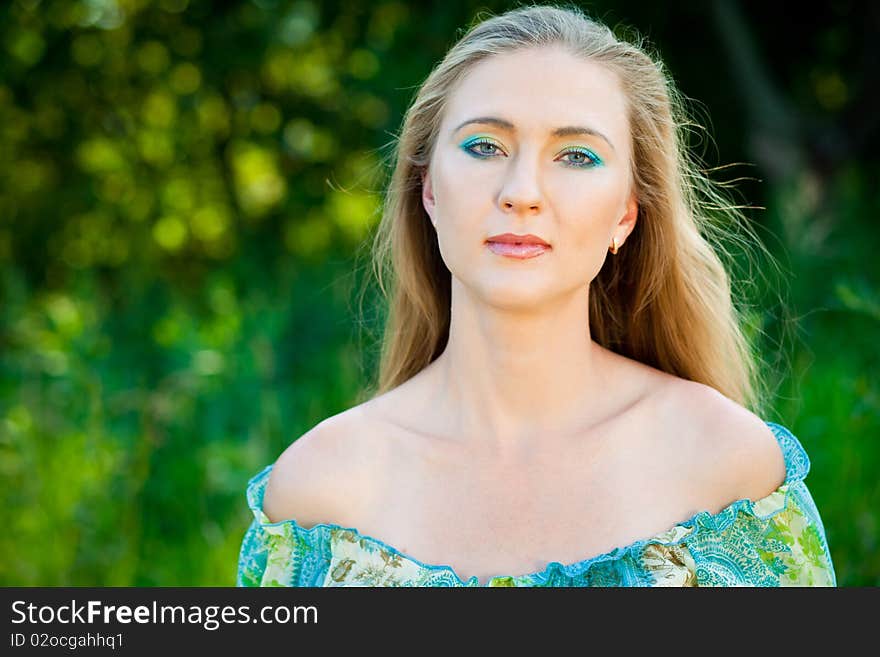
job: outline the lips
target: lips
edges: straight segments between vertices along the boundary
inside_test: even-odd
[[[531,243],[525,243],[487,242],[487,246],[489,250],[498,255],[521,259],[532,258],[541,255],[550,249],[549,247],[541,244]]]
[[[501,235],[496,235],[487,239],[486,246],[495,254],[518,259],[524,259],[536,257],[550,250],[551,246],[544,240],[532,234],[520,235],[506,233]]]

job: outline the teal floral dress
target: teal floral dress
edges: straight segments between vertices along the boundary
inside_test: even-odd
[[[424,563],[375,538],[363,535],[355,528],[324,522],[305,529],[292,519],[271,523],[262,510],[263,496],[272,465],[267,466],[247,482],[246,499],[254,517],[243,538],[238,561],[237,586],[285,586],[310,587],[371,586],[533,587],[538,586],[836,586],[836,578],[820,514],[804,481],[810,467],[809,457],[796,437],[783,426],[766,421],[780,444],[786,462],[786,478],[777,490],[758,500],[738,499],[714,515],[705,510],[659,534],[575,563],[550,562],[542,571],[516,576],[499,574],[481,585],[476,576],[464,581],[450,566]]]

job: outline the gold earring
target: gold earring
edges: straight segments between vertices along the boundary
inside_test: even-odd
[[[613,254],[617,254],[618,250],[618,246],[616,237],[612,239],[612,244],[610,248],[610,252]]]

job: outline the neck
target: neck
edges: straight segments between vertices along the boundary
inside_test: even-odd
[[[436,375],[432,406],[451,434],[498,452],[520,451],[532,443],[572,433],[591,417],[598,417],[602,407],[607,407],[610,387],[607,351],[590,338],[587,290],[539,307],[508,309],[477,305],[459,285],[453,291],[452,320],[447,348],[431,366]]]

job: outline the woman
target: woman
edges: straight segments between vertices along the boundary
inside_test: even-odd
[[[702,208],[724,202],[683,147],[683,103],[657,60],[573,8],[534,5],[491,18],[470,29],[429,76],[404,120],[393,177],[374,248],[379,265],[389,257],[395,273],[376,395],[316,425],[248,483],[247,498],[255,517],[242,542],[237,582],[241,585],[352,586],[837,585],[822,522],[804,481],[810,465],[804,449],[788,429],[759,417],[756,359],[741,329],[726,270],[704,235],[716,230]]]

